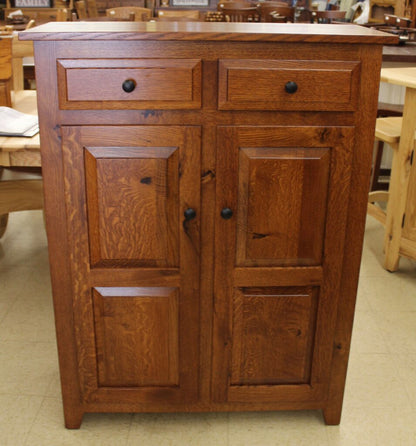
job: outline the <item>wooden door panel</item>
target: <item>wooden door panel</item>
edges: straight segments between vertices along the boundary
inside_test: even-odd
[[[158,288],[154,287],[146,288],[116,288],[98,287],[93,290],[98,366],[98,374],[99,386],[121,386],[125,387],[156,386],[175,386],[179,385],[178,361],[178,288]]]
[[[99,400],[113,404],[135,401],[147,407],[157,404],[197,401],[198,396],[199,331],[200,173],[201,131],[197,126],[62,126],[62,147],[64,163],[66,209],[68,225],[66,229],[72,263],[73,315],[77,329],[75,336],[79,366],[79,381],[83,400],[89,403]],[[188,221],[183,214],[189,208],[195,209],[195,217]]]
[[[215,260],[213,348],[213,399],[217,401],[251,402],[270,402],[274,400],[316,401],[325,397],[331,361],[333,332],[335,328],[338,295],[350,185],[353,139],[353,127],[283,127],[225,126],[218,128],[217,143],[217,192],[215,234]],[[234,211],[230,219],[221,218],[224,207]]]
[[[237,229],[237,265],[241,266],[308,265],[320,265],[322,256],[325,218],[330,157],[330,150],[326,148],[241,148],[239,152],[238,222]]]
[[[91,261],[94,266],[104,266],[131,265],[178,267],[179,236],[178,220],[175,213],[179,207],[178,197],[179,191],[178,173],[179,153],[178,148],[157,147],[153,148],[141,147],[103,147],[85,149],[87,201],[88,205]]]
[[[233,306],[233,333],[231,386],[248,384],[255,385],[294,383],[309,383],[316,318],[318,289],[310,287],[265,288],[240,288],[235,290]]]

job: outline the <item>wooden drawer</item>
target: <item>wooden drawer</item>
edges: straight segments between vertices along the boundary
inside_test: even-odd
[[[357,103],[360,68],[360,62],[352,61],[268,60],[232,60],[226,59],[219,62],[219,81],[218,108],[224,110],[268,110],[333,111],[337,110],[342,111],[355,110]]]
[[[196,109],[201,107],[201,61],[197,59],[101,59],[59,59],[57,63],[58,76],[59,102],[61,109]],[[129,92],[125,91],[125,81],[132,81],[134,89]]]

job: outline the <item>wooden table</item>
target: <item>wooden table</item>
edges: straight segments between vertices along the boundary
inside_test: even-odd
[[[39,134],[38,134],[30,138],[26,137],[5,137],[0,136],[0,165],[5,166],[41,166],[40,155],[40,143]],[[37,115],[36,98],[36,92],[31,90],[22,90],[24,91],[17,92],[12,99],[13,107],[14,108],[22,112]]]
[[[400,256],[416,259],[416,164],[413,160],[414,156],[416,121],[416,66],[406,68],[387,68],[381,70],[381,81],[406,87],[402,126],[399,147],[393,158],[392,169],[387,210],[385,241],[385,268],[390,271],[397,270]]]

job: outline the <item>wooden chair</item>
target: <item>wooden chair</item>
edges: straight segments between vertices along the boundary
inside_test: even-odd
[[[250,3],[240,2],[225,2],[217,4],[217,9],[222,12],[227,22],[259,22],[259,14],[257,6],[252,6],[254,5]]]
[[[286,4],[281,2],[266,1],[260,3],[257,5],[261,22],[276,22],[278,17],[279,16],[284,17],[284,22],[294,22],[294,16],[295,8],[291,7]]]
[[[15,92],[19,91],[24,90],[24,77],[23,58],[33,58],[34,54],[33,47],[33,42],[29,41],[22,41],[18,39],[18,36],[14,36],[12,44],[12,69],[13,89]]]
[[[175,18],[180,17],[186,19],[186,18],[198,20],[201,18],[199,10],[159,10],[157,13],[157,17],[162,18],[173,17]]]
[[[86,4],[84,0],[77,0],[79,1],[75,1],[74,4],[77,14],[78,19],[84,19],[88,18],[86,6]]]
[[[0,165],[0,237],[2,237],[6,229],[8,220],[8,214],[15,211],[41,209],[43,208],[42,177],[40,167],[28,168],[22,168]],[[0,39],[0,105],[5,106],[11,106],[12,102],[10,85],[12,76],[12,39]],[[2,148],[0,142],[0,150]]]
[[[346,11],[334,10],[328,10],[324,11],[313,11],[311,12],[312,20],[313,22],[320,23],[331,23],[334,21],[341,21],[345,19]]]
[[[140,21],[148,21],[152,16],[152,10],[147,8],[138,7],[132,6],[128,6],[124,7],[119,7],[108,9],[106,11],[106,16],[112,18],[121,20]]]

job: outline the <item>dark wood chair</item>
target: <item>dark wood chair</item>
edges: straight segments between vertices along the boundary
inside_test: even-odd
[[[252,3],[242,2],[222,2],[217,5],[217,9],[223,13],[226,22],[259,22],[259,14],[257,6],[253,5]]]
[[[274,22],[279,21],[290,22],[294,23],[294,16],[295,8],[289,6],[285,3],[281,2],[266,1],[260,3],[257,5],[261,22]],[[279,16],[286,18],[283,20],[278,20]]]
[[[147,8],[132,6],[128,6],[124,7],[119,7],[111,8],[106,10],[106,16],[112,19],[120,20],[139,21],[147,21],[151,19],[152,15],[152,10]]]
[[[324,11],[313,11],[311,12],[312,20],[313,22],[318,23],[332,23],[335,21],[341,21],[345,20],[346,11],[336,10],[328,10]]]

